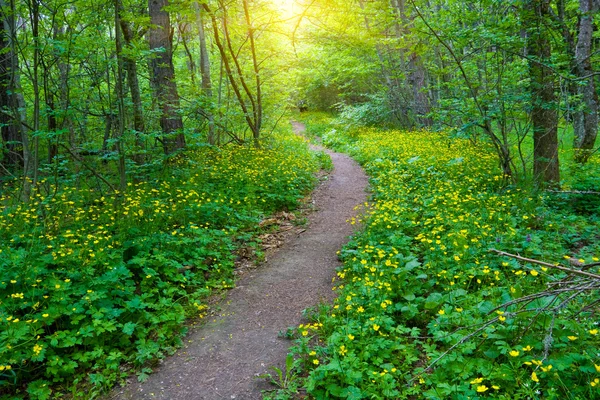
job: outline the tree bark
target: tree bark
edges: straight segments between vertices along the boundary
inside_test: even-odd
[[[534,159],[533,172],[536,183],[540,185],[557,185],[560,180],[558,152],[558,122],[557,99],[555,91],[555,78],[549,65],[551,56],[551,45],[548,33],[544,28],[549,17],[549,0],[527,0],[524,4],[523,21],[527,30],[527,48],[529,64],[531,102],[532,102],[531,117],[533,128],[534,150]]]
[[[586,162],[594,148],[598,129],[598,96],[596,90],[594,71],[591,63],[593,32],[594,28],[593,23],[593,15],[597,10],[593,0],[580,0],[580,15],[578,39],[575,50],[575,54],[576,76],[582,80],[582,84],[576,87],[584,107],[578,107],[578,109],[573,115],[575,160],[579,162]]]
[[[200,61],[201,85],[202,91],[208,101],[212,102],[213,93],[212,90],[211,69],[204,26],[204,20],[202,14],[202,10],[197,1],[194,4],[196,14],[197,30],[200,48]],[[207,111],[209,127],[208,134],[208,142],[213,145],[218,143],[219,141],[215,127],[214,115],[212,111]]]
[[[24,157],[23,152],[24,148],[22,140],[22,129],[18,104],[16,96],[17,91],[15,75],[19,73],[17,55],[14,51],[14,47],[12,43],[14,31],[14,16],[4,1],[0,1],[0,11],[2,14],[2,22],[0,34],[0,106],[1,110],[0,115],[0,129],[2,141],[2,150],[0,153],[0,162],[6,166],[9,171],[15,171],[16,169],[24,166]]]
[[[425,126],[431,126],[433,122],[428,115],[431,111],[431,102],[425,90],[427,86],[427,72],[419,55],[413,51],[408,55],[408,62],[406,62],[406,57],[405,50],[401,50],[401,56],[402,66],[406,72],[407,83],[411,92],[412,101],[410,107],[418,123]],[[406,14],[406,7],[405,0],[391,0],[391,4],[395,11],[396,17],[402,23],[401,27],[397,22],[396,34],[399,39],[407,34],[406,29],[410,29],[412,21]]]
[[[137,60],[126,52],[123,55],[123,63],[127,76],[127,82],[132,100],[133,110],[133,124],[135,132],[138,134],[145,132],[145,122],[143,114],[143,108],[137,70]],[[121,3],[119,1],[119,23],[123,37],[124,47],[130,49],[135,38],[134,34],[128,22],[123,19],[123,13],[124,11]]]
[[[168,4],[168,0],[148,0],[151,26],[149,33],[149,40],[150,50],[155,52],[151,61],[152,75],[157,99],[161,112],[160,124],[163,132],[162,142],[164,153],[168,155],[185,147],[185,138],[182,131],[183,127],[182,119],[178,112],[180,106],[179,97],[175,80],[174,68],[172,58],[172,30],[169,13],[164,9]]]
[[[253,134],[254,143],[255,147],[260,147],[260,133],[262,126],[263,113],[261,79],[258,60],[257,57],[255,41],[254,28],[251,21],[249,10],[248,0],[242,0],[243,4],[245,18],[248,30],[248,34],[255,78],[256,94],[256,105],[254,109],[255,127]]]

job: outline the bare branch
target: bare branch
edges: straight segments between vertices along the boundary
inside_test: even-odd
[[[489,249],[490,252],[494,252],[500,255],[510,257],[522,261],[540,265],[551,268],[558,269],[565,272],[572,274],[587,276],[595,279],[600,280],[600,275],[594,274],[586,271],[576,270],[559,265],[545,262],[533,259],[523,257],[505,252],[494,249]]]

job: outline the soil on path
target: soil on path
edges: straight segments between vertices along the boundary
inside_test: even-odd
[[[278,333],[303,322],[301,312],[306,308],[317,305],[321,301],[332,301],[332,278],[339,263],[336,252],[344,245],[354,229],[347,221],[356,214],[355,207],[366,200],[367,177],[357,163],[345,155],[325,150],[332,158],[334,169],[327,180],[314,192],[313,201],[316,211],[308,215],[308,225],[304,232],[289,237],[285,244],[263,265],[241,277],[236,287],[228,293],[220,313],[203,326],[193,329],[184,340],[185,346],[173,356],[165,359],[144,384],[134,383],[118,390],[111,398],[116,399],[164,399],[175,400],[262,399],[261,390],[273,388],[264,380],[255,379],[257,375],[267,372],[270,366],[283,367],[290,342],[278,337]],[[294,122],[293,126],[296,133],[302,135],[305,129],[302,124]]]

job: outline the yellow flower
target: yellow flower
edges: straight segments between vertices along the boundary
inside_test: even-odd
[[[498,317],[499,321],[504,322],[506,319],[506,317],[502,316],[500,316]]]
[[[600,373],[600,365],[598,365],[594,364],[594,366],[596,370],[596,372]]]
[[[590,382],[590,385],[593,387],[598,386],[596,385],[600,384],[600,380],[599,378],[595,378],[594,381]]]
[[[578,336],[568,336],[568,338],[570,341],[574,341],[578,339]]]
[[[525,347],[522,349],[522,350],[526,352],[531,351],[533,348],[529,345]]]
[[[372,326],[375,331],[378,331],[380,328],[380,326],[376,324],[375,324]]]
[[[488,390],[489,389],[488,387],[484,385],[479,385],[481,386],[478,386],[476,390],[478,391],[476,392],[482,393]]]
[[[348,334],[347,336],[351,341],[354,340],[355,336],[351,334]]]
[[[530,273],[531,275],[535,277],[536,275],[537,277],[539,273],[535,270],[531,270]]]
[[[41,316],[44,318],[46,318],[50,315],[46,313]]]
[[[541,369],[543,372],[547,372],[551,370],[554,367],[551,365],[546,366],[548,367],[541,367]]]
[[[539,382],[539,380],[537,376],[536,372],[532,372],[531,377],[531,379],[535,382]]]
[[[593,330],[589,330],[589,333],[592,335],[597,335],[598,333],[598,329],[591,329]]]
[[[479,377],[481,378],[477,378],[471,381],[470,384],[478,384],[482,382],[483,380],[483,378]]]
[[[319,360],[317,359],[315,359],[311,362],[313,362],[313,364],[318,365],[319,364]]]
[[[342,346],[340,346],[339,354],[343,356],[347,353],[347,350],[343,344]]]
[[[492,388],[495,390],[499,390],[500,388],[501,387],[497,385],[493,385]]]
[[[43,348],[43,347],[37,344],[33,346],[33,353],[34,351],[35,355],[39,355],[39,354]]]
[[[519,356],[520,352],[516,350],[513,350],[509,352],[510,356],[515,357]]]
[[[61,285],[57,284],[55,286],[56,289],[60,289]]]
[[[444,315],[445,313],[446,312],[442,309],[441,308],[438,312],[439,315]]]

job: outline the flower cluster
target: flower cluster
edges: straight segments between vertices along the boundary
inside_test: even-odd
[[[92,368],[89,383],[102,387],[121,377],[120,363],[128,362],[138,366],[164,355],[179,344],[186,316],[203,318],[207,312],[206,297],[214,290],[233,287],[234,250],[242,240],[251,238],[259,229],[257,221],[276,210],[294,207],[313,186],[319,162],[310,152],[302,139],[282,134],[260,149],[249,147],[204,148],[192,151],[167,173],[161,169],[144,181],[130,182],[124,192],[108,192],[94,184],[93,176],[77,185],[63,185],[49,179],[40,181],[28,203],[19,202],[19,192],[6,185],[0,201],[0,397],[7,392],[16,397],[28,385],[48,393],[51,381],[56,385],[84,379]]]
[[[596,262],[600,249],[599,241],[587,240],[573,247],[573,240],[600,229],[600,220],[553,208],[549,199],[515,186],[507,186],[507,180],[499,171],[493,152],[484,145],[476,146],[466,141],[452,140],[439,133],[385,131],[363,128],[351,134],[332,133],[330,144],[349,152],[364,165],[371,178],[373,198],[364,215],[365,229],[340,253],[345,265],[338,271],[337,298],[328,313],[314,316],[325,325],[319,338],[325,344],[323,352],[329,355],[309,373],[308,391],[318,399],[336,395],[338,387],[352,388],[357,397],[396,398],[417,397],[440,398],[490,396],[504,398],[558,396],[566,390],[583,398],[599,396],[591,393],[598,373],[594,367],[600,362],[597,349],[598,326],[589,309],[580,314],[583,304],[593,304],[593,294],[583,294],[576,301],[564,303],[560,315],[546,310],[546,306],[566,300],[565,296],[538,299],[521,306],[510,302],[526,295],[546,290],[548,284],[564,277],[560,271],[500,257],[489,252],[490,248],[515,252],[528,257],[560,261],[563,255],[583,259],[582,263]],[[378,373],[393,368],[402,372],[398,375]]]

